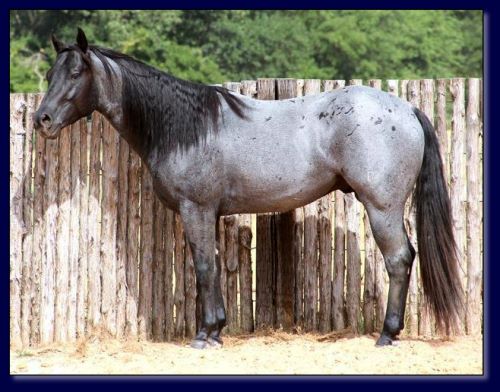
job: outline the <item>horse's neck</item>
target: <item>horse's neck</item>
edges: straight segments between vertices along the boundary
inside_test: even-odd
[[[110,63],[114,71],[110,76],[100,67],[96,81],[99,97],[97,107],[97,111],[101,113],[130,145],[130,147],[144,159],[149,155],[149,151],[144,151],[144,144],[141,139],[140,134],[141,130],[131,129],[126,120],[127,117],[125,111],[122,94],[122,75],[119,66],[111,59]]]

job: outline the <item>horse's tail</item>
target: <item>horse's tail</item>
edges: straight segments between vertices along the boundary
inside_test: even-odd
[[[417,108],[412,108],[423,129],[425,141],[423,161],[413,194],[413,203],[416,207],[416,224],[421,276],[424,294],[428,305],[434,313],[438,329],[447,333],[459,330],[460,322],[460,315],[463,309],[463,295],[461,283],[458,271],[459,267],[456,246],[453,233],[451,207],[443,172],[443,168],[438,141],[434,128],[427,116]]]

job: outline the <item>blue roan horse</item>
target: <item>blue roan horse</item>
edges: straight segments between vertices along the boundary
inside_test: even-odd
[[[84,32],[78,29],[77,44],[67,45],[51,37],[58,57],[47,75],[49,88],[35,116],[36,127],[46,138],[56,138],[61,129],[96,110],[104,115],[142,158],[152,174],[155,191],[167,207],[180,213],[195,262],[196,280],[202,306],[202,319],[192,346],[198,348],[221,344],[220,332],[225,324],[225,312],[220,285],[220,267],[216,262],[216,223],[219,216],[240,213],[284,212],[305,205],[336,189],[355,193],[367,210],[374,237],[383,255],[390,280],[387,309],[383,329],[377,345],[390,345],[403,327],[405,306],[411,268],[415,255],[403,224],[403,213],[405,202],[413,188],[417,215],[418,247],[424,293],[442,331],[455,329],[462,304],[462,289],[459,281],[449,202],[436,135],[432,125],[421,111],[393,95],[369,87],[353,86],[302,98],[277,101],[259,101],[213,86],[202,85],[180,80],[123,54],[88,44]]]

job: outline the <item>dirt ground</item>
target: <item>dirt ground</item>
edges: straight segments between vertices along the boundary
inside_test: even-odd
[[[52,345],[34,349],[10,352],[10,374],[166,374],[170,375],[183,374],[199,375],[204,374],[309,374],[324,375],[399,374],[412,375],[459,374],[478,375],[483,373],[482,337],[457,337],[450,339],[414,339],[404,336],[393,346],[380,348],[373,346],[378,335],[355,337],[348,333],[336,333],[328,335],[292,334],[281,332],[263,332],[245,336],[225,337],[223,348],[199,350],[188,348],[188,342],[164,343],[142,342],[92,338],[65,345]]]

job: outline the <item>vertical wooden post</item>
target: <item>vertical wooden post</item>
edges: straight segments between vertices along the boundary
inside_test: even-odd
[[[368,82],[369,86],[375,88],[379,90],[381,90],[382,85],[382,81],[379,79],[370,79]]]
[[[388,92],[393,95],[398,96],[399,96],[399,88],[398,90],[399,85],[398,80],[387,80]]]
[[[40,312],[40,343],[45,344],[54,341],[55,303],[55,274],[56,264],[57,234],[57,217],[58,177],[59,173],[58,168],[58,139],[46,140],[46,163],[44,197],[45,211],[45,255],[43,259],[41,282],[41,290],[42,302]]]
[[[420,265],[417,265],[417,269],[419,273],[417,277],[419,282],[418,287],[419,317],[419,336],[432,336],[432,316],[429,311],[429,309],[424,300],[423,285],[419,278],[420,274]],[[431,123],[434,123],[434,81],[430,79],[421,80],[420,88],[421,90],[421,103],[420,108],[428,117]],[[416,262],[418,262],[417,258]]]
[[[31,323],[32,327],[31,338],[32,345],[36,345],[40,343],[40,334],[41,322],[40,315],[42,303],[42,287],[43,283],[42,276],[42,268],[44,261],[45,254],[44,205],[45,164],[46,155],[45,150],[45,141],[46,139],[37,134],[35,140],[34,187],[33,216],[33,256],[32,277],[33,287],[32,310],[32,319]],[[36,95],[36,107],[42,99],[40,95]],[[13,223],[11,218],[11,224]]]
[[[332,289],[332,325],[334,330],[340,330],[346,327],[345,313],[346,315],[344,293],[345,283],[345,260],[346,230],[345,213],[344,196],[341,191],[334,191],[334,213],[335,217],[334,224],[334,259]],[[338,89],[345,86],[345,80],[333,80],[333,88]]]
[[[138,320],[138,332],[141,339],[147,340],[151,338],[152,334],[152,274],[153,252],[153,222],[154,218],[153,213],[153,200],[152,177],[147,169],[144,165],[141,175],[142,186],[141,184],[141,235],[140,248],[139,287]]]
[[[81,191],[80,176],[80,148],[82,135],[81,130],[81,120],[71,125],[70,139],[71,137],[71,160],[70,164],[71,178],[70,222],[69,235],[70,242],[69,257],[69,288],[67,320],[68,339],[71,341],[75,340],[77,335],[77,297],[79,277],[79,248],[80,216],[79,212],[80,208]],[[82,136],[86,137],[86,133]]]
[[[331,306],[332,302],[331,295],[332,274],[331,270],[332,264],[332,222],[331,224],[332,215],[331,194],[321,197],[318,204],[319,212],[318,216],[319,234],[319,307],[319,331],[325,333],[331,330]]]
[[[251,97],[255,98],[257,94],[257,82],[254,80],[243,80],[241,83],[241,94]]]
[[[174,337],[174,307],[173,284],[173,263],[174,241],[174,214],[172,210],[166,209],[165,214],[164,237],[164,252],[165,274],[164,276],[165,284],[165,337],[168,342]]]
[[[409,81],[407,80],[401,80],[400,83],[401,91],[401,93],[400,97],[405,100],[408,100],[408,93],[407,88],[408,90],[408,85]]]
[[[165,337],[164,333],[165,329],[165,289],[164,285],[165,265],[163,233],[165,226],[165,208],[158,197],[153,196],[153,206],[154,210],[153,231],[154,243],[152,273],[153,280],[152,295],[152,336],[154,341],[163,341]]]
[[[25,126],[25,136],[23,158],[23,217],[24,231],[22,241],[22,252],[23,258],[21,275],[22,279],[21,284],[21,290],[22,294],[21,301],[21,336],[22,344],[25,348],[30,344],[31,332],[31,328],[30,323],[32,314],[33,278],[37,279],[32,273],[34,264],[33,255],[33,223],[32,219],[33,203],[32,160],[34,131],[33,123],[31,120],[36,108],[36,98],[34,94],[26,94],[26,101]]]
[[[295,221],[293,237],[293,258],[295,274],[294,279],[295,283],[294,288],[294,322],[297,327],[303,328],[304,324],[304,258],[303,251],[304,247],[303,243],[304,237],[304,208],[302,207],[294,210],[294,221]]]
[[[319,200],[309,204],[304,207],[304,264],[305,268],[304,277],[304,313],[305,323],[304,321],[305,330],[312,331],[317,329],[318,291],[318,222]],[[316,94],[320,92],[320,80],[314,79],[304,80],[304,95]]]
[[[256,230],[257,234],[256,261],[256,328],[267,328],[273,326],[273,314],[274,312],[272,287],[273,283],[272,265],[273,261],[270,245],[273,237],[272,232],[273,229],[271,215],[267,214],[257,214]]]
[[[414,261],[410,277],[410,282],[408,292],[408,296],[407,313],[406,318],[408,319],[407,328],[409,334],[414,336],[418,335],[418,276],[417,267],[419,263],[417,255]],[[418,249],[416,234],[416,220],[415,211],[410,209],[411,201],[411,196],[407,201],[405,214],[408,234],[415,249]],[[420,107],[420,82],[417,80],[409,80],[407,86],[407,99],[412,105],[418,108]]]
[[[89,173],[88,160],[88,146],[90,135],[86,117],[80,121],[80,140],[79,144],[80,152],[79,177],[80,194],[79,217],[78,275],[77,297],[76,312],[76,327],[77,337],[84,337],[86,328],[88,301],[87,303],[88,283],[88,260],[87,245],[89,241],[88,230],[89,181],[88,177]]]
[[[450,169],[449,164],[449,150],[448,135],[447,124],[446,101],[448,79],[437,79],[436,120],[436,130],[438,135],[440,148],[441,158],[443,163],[445,179],[449,182],[449,173]]]
[[[175,226],[174,235],[175,241],[174,256],[175,282],[174,301],[176,317],[175,322],[175,335],[180,338],[184,337],[185,327],[185,320],[184,275],[184,247],[185,243],[182,222],[179,214],[175,214]]]
[[[23,155],[25,132],[23,128],[23,120],[26,104],[23,94],[12,94],[10,97],[10,111],[11,115],[10,132],[10,220],[11,224],[10,229],[10,343],[12,348],[18,348],[22,346],[21,331],[21,284],[22,264],[23,260],[22,253],[22,241],[20,241],[23,235]]]
[[[233,215],[224,218],[226,228],[225,233],[225,266],[227,269],[227,324],[228,332],[233,333],[238,331],[238,288],[237,284],[238,270],[238,221],[237,216]]]
[[[274,324],[274,314],[275,310],[274,305],[273,289],[275,261],[275,254],[273,251],[275,219],[273,214],[258,214],[256,226],[257,234],[256,265],[256,328],[272,327]],[[257,79],[257,99],[275,100],[275,79]]]
[[[304,290],[304,327],[306,331],[312,331],[316,329],[317,292],[318,242],[317,220],[318,208],[317,204],[313,202],[307,205],[304,209]]]
[[[474,78],[468,79],[468,98],[466,124],[467,122],[466,150],[467,158],[467,265],[466,310],[466,332],[473,335],[482,333],[481,306],[481,296],[482,270],[480,244],[477,238],[481,231],[481,209],[480,200],[481,190],[479,181],[480,175],[480,164],[479,160],[480,156],[480,144],[479,140],[480,132],[479,112],[480,88],[480,79]]]
[[[346,224],[345,219],[345,214],[344,195],[339,191],[335,191],[335,228],[334,233],[335,239],[334,262],[334,276],[332,284],[332,322],[334,330],[343,330],[346,326],[345,314],[346,314],[344,295],[345,265]]]
[[[61,130],[58,140],[59,144],[59,165],[58,169],[59,173],[59,191],[57,203],[58,208],[57,221],[57,238],[56,263],[55,312],[55,341],[62,342],[67,340],[68,285],[69,259],[69,238],[70,216],[71,180],[70,173],[71,135],[69,127]]]
[[[347,268],[346,291],[346,305],[348,324],[354,333],[360,333],[361,309],[360,305],[361,288],[360,284],[361,280],[361,264],[359,240],[359,234],[360,216],[359,205],[353,194],[345,194],[344,198],[346,214],[347,228]]]
[[[244,214],[239,216],[239,226],[238,230],[239,244],[238,250],[239,268],[240,298],[240,325],[242,332],[253,332],[254,326],[253,310],[252,291],[251,243],[252,239],[251,220],[251,214]]]
[[[102,115],[95,113],[92,117],[92,125],[90,147],[89,189],[88,218],[89,239],[88,244],[88,279],[89,295],[88,302],[89,306],[88,311],[88,322],[90,329],[94,329],[100,323],[101,293],[101,276],[100,272],[101,268],[100,245],[100,227],[99,223],[101,206],[100,199],[100,176],[101,164],[100,160],[103,119]]]
[[[127,289],[126,290],[126,332],[127,336],[134,337],[138,336],[138,280],[139,250],[140,246],[139,239],[139,231],[141,224],[140,207],[139,202],[141,190],[141,162],[139,156],[133,151],[129,149],[130,157],[130,162],[128,174],[127,209],[127,244],[126,251],[127,255],[126,274]]]
[[[295,284],[294,280],[295,274],[294,267],[296,263],[294,259],[294,255],[298,256],[298,252],[294,250],[293,238],[296,225],[304,225],[300,219],[301,214],[294,211],[288,212],[276,215],[277,223],[277,242],[275,251],[277,252],[276,279],[276,325],[286,330],[290,330],[294,322],[294,288]],[[293,79],[277,79],[277,95],[278,99],[285,99],[292,98],[297,96],[297,82]]]
[[[450,91],[453,101],[453,110],[450,159],[450,195],[453,219],[453,224],[459,264],[459,276],[463,286],[465,286],[466,282],[465,272],[467,267],[466,254],[466,241],[465,237],[466,231],[466,212],[465,208],[466,198],[466,185],[463,174],[465,164],[464,159],[465,145],[465,87],[463,78],[453,78],[450,84]],[[460,316],[462,323],[466,322],[464,311]]]
[[[102,189],[103,194],[102,203],[101,232],[102,278],[102,302],[101,309],[103,325],[112,336],[116,336],[116,303],[117,283],[116,279],[117,263],[117,254],[116,250],[117,242],[117,215],[118,193],[118,167],[119,145],[119,135],[112,127],[110,123],[106,121],[104,126],[103,135],[103,156]]]
[[[118,204],[117,215],[116,254],[117,258],[116,267],[116,322],[117,336],[121,338],[125,336],[126,326],[127,288],[127,268],[128,260],[127,247],[128,239],[127,235],[128,215],[128,186],[129,164],[129,145],[123,138],[119,138],[118,173]]]

